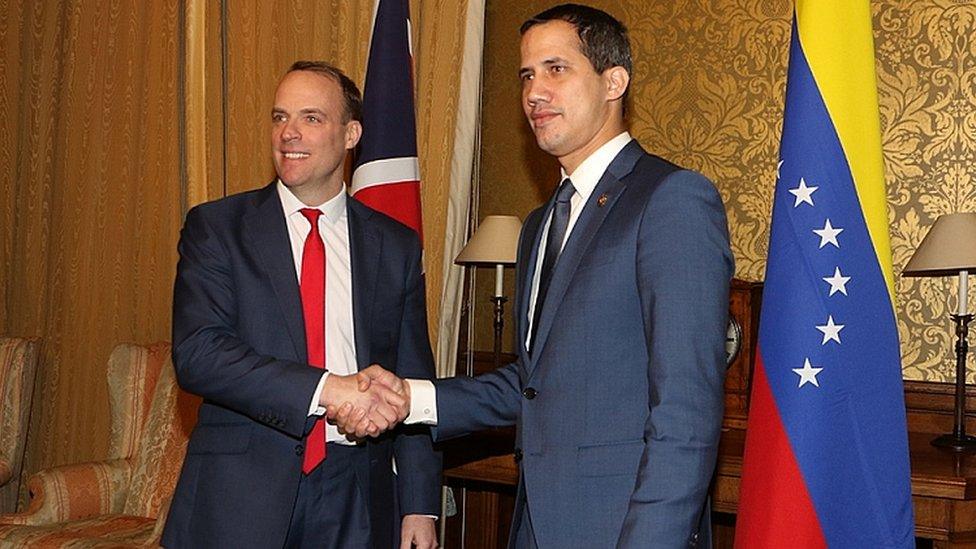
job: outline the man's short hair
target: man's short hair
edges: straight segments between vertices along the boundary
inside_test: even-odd
[[[293,63],[285,74],[297,71],[306,71],[318,73],[330,78],[340,85],[344,101],[345,122],[352,120],[362,123],[362,96],[356,84],[339,69],[323,61],[313,61],[301,60]]]
[[[632,76],[632,64],[631,51],[627,29],[622,23],[604,11],[588,6],[576,4],[562,4],[546,10],[525,21],[520,28],[520,34],[524,35],[533,26],[556,20],[561,20],[574,25],[581,43],[581,51],[588,59],[596,71],[601,74],[606,70],[615,66],[622,67]]]

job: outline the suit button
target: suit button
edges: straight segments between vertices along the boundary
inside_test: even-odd
[[[537,390],[531,387],[526,387],[522,392],[522,394],[526,399],[531,400],[535,398],[538,394]]]
[[[522,462],[521,461],[523,457],[523,453],[521,449],[520,448],[516,448],[514,452],[514,459],[516,463]]]
[[[301,444],[299,444],[295,446],[295,454],[299,456],[303,455],[304,450],[304,446]]]

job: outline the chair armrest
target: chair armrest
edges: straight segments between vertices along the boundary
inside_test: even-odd
[[[12,470],[10,465],[5,459],[0,459],[0,487],[6,484],[13,478]]]
[[[30,495],[28,507],[25,512],[0,516],[0,524],[43,525],[81,519],[104,514],[122,513],[132,472],[132,464],[126,459],[66,465],[43,470],[31,476],[27,484]]]

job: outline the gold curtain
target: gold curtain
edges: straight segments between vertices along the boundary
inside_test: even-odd
[[[0,157],[2,161],[0,280],[3,303],[0,333],[43,337],[26,459],[27,471],[63,463],[91,459],[105,452],[109,426],[105,362],[113,346],[120,341],[151,341],[168,339],[172,283],[176,257],[174,245],[181,218],[180,109],[179,4],[167,2],[20,1],[5,2],[0,34],[4,38]]]
[[[114,344],[124,341],[151,342],[170,338],[171,300],[178,234],[186,209],[200,202],[264,185],[273,175],[269,152],[269,112],[275,86],[282,72],[296,59],[329,59],[363,84],[374,2],[341,0],[281,2],[200,0],[127,2],[104,0],[4,0],[0,29],[2,43],[0,160],[3,168],[0,183],[0,333],[43,337],[25,470],[29,473],[53,465],[100,458],[105,452],[109,426],[105,362]],[[458,78],[456,64],[462,48],[465,2],[414,0],[412,9],[428,301],[438,303]],[[430,307],[429,326],[437,327],[437,306]]]

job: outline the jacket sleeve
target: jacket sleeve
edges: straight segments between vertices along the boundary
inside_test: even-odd
[[[189,392],[295,437],[303,436],[312,423],[307,418],[312,396],[323,372],[308,365],[261,355],[243,341],[235,329],[242,291],[235,286],[230,254],[205,216],[205,210],[197,206],[188,213],[179,242],[179,260],[174,288],[173,311],[173,357],[178,381],[181,387]]]
[[[680,170],[669,175],[651,195],[641,223],[637,259],[638,284],[648,356],[649,415],[645,425],[645,446],[618,546],[623,547],[644,547],[652,539],[655,546],[670,547],[686,546],[696,532],[715,465],[723,411],[723,387],[725,375],[724,336],[728,318],[728,290],[733,268],[723,203],[713,185],[700,174]]]
[[[433,430],[436,440],[445,440],[488,428],[509,426],[515,424],[520,404],[520,380],[517,363],[512,363],[476,377],[459,376],[435,381],[438,424]]]

